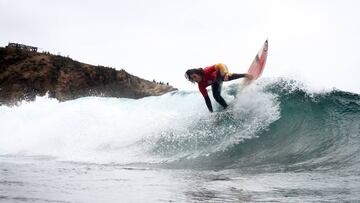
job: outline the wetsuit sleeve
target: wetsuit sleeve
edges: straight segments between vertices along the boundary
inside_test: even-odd
[[[204,97],[207,96],[208,96],[208,94],[205,86],[204,86],[200,84],[198,84],[198,86],[199,90]]]
[[[209,97],[210,96],[204,96],[205,101],[208,108],[210,112],[213,112],[211,101]]]

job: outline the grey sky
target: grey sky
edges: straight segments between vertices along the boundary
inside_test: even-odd
[[[270,48],[268,62],[263,77],[293,76],[318,88],[335,88],[360,93],[360,81],[357,77],[360,73],[360,61],[357,55],[360,44],[360,2],[347,0],[305,0],[301,1],[291,0],[265,0],[261,1],[219,0],[149,0],[109,1],[61,0],[0,0],[0,45],[5,46],[9,41],[38,46],[43,50],[61,54],[86,63],[122,68],[133,74],[150,80],[154,79],[168,82],[181,89],[197,89],[185,80],[183,76],[187,68],[202,67],[220,62],[227,64],[231,72],[245,72],[264,40],[269,37]]]

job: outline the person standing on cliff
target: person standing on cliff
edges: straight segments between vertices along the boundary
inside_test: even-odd
[[[211,86],[214,99],[224,108],[227,108],[228,105],[221,95],[221,89],[223,81],[229,81],[245,77],[251,80],[253,77],[249,74],[244,74],[230,73],[227,68],[225,64],[219,63],[214,65],[203,68],[191,69],[187,70],[185,74],[186,79],[193,83],[197,82],[199,90],[204,98],[209,111],[213,112],[212,104],[207,92],[206,87]]]

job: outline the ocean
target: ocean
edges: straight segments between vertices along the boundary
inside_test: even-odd
[[[87,97],[65,102],[61,102],[47,97],[39,97],[33,102],[24,102],[14,107],[0,106],[0,202],[360,202],[360,95],[335,89],[325,90],[315,90],[294,79],[282,78],[266,78],[258,81],[239,93],[239,83],[226,84],[221,92],[229,106],[225,111],[212,99],[215,112],[209,113],[202,97],[194,85],[194,91],[178,91],[155,97],[148,97],[138,100],[113,98]]]

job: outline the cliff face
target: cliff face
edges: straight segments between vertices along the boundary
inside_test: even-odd
[[[42,96],[48,92],[49,96],[59,100],[64,101],[86,96],[121,97],[137,99],[148,96],[157,96],[175,90],[172,86],[162,85],[139,78],[128,73],[124,70],[118,71],[114,69],[101,66],[94,66],[78,62],[66,57],[28,51],[11,48],[0,48],[0,105],[5,104],[10,105],[22,100],[34,100],[37,95]]]

